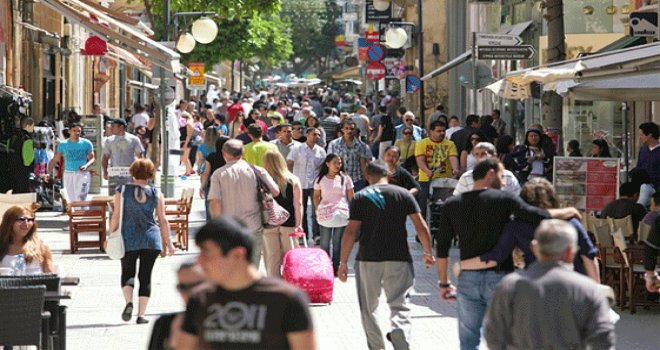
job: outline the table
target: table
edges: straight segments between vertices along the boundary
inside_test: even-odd
[[[64,277],[60,279],[60,282],[62,286],[77,286],[80,282],[80,278],[78,277]]]
[[[71,299],[71,295],[70,291],[46,291],[44,295],[45,299],[45,301],[55,301],[66,300]]]

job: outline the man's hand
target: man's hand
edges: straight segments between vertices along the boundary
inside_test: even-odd
[[[78,169],[81,171],[87,171],[88,167],[85,165],[82,166]]]
[[[345,282],[347,281],[348,266],[345,264],[340,264],[340,266],[338,268],[337,275],[340,281]]]
[[[460,174],[460,170],[458,169],[452,169],[452,176],[454,177],[458,177]]]
[[[432,172],[429,168],[429,170],[424,170],[424,172],[429,178],[430,179],[434,178],[433,177],[433,170]]]
[[[423,258],[424,264],[427,269],[435,265],[436,260],[434,256],[431,254],[424,254]]]
[[[110,179],[109,178],[108,173],[109,172],[105,171],[103,173],[103,178],[106,180]]]
[[[456,288],[450,283],[451,284],[447,287],[443,288],[444,287],[440,287],[440,296],[442,300],[451,301],[455,301],[456,299],[455,292],[456,294]]]
[[[200,187],[199,192],[200,198],[204,199],[205,197],[205,193],[203,189],[201,188]]]

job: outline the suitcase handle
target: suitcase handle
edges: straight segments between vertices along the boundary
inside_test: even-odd
[[[308,247],[307,242],[306,236],[305,232],[301,231],[296,231],[298,232],[293,232],[289,234],[289,237],[292,249],[293,248],[295,248],[296,244],[295,246],[294,238],[298,238],[303,237],[304,247],[306,248]]]

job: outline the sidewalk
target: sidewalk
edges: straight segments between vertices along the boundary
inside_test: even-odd
[[[135,317],[128,323],[122,321],[120,317],[124,304],[120,286],[120,264],[95,250],[83,250],[73,255],[69,253],[69,233],[61,228],[68,226],[68,216],[57,213],[41,212],[37,214],[40,237],[52,248],[54,261],[66,275],[80,277],[82,283],[75,287],[65,287],[72,292],[72,299],[65,302],[68,307],[67,316],[67,349],[146,349],[153,323],[160,314],[183,310],[184,306],[175,290],[176,280],[175,271],[182,262],[196,258],[197,250],[193,240],[194,232],[204,224],[204,204],[196,192],[191,215],[191,250],[187,252],[177,251],[176,256],[157,259],[153,273],[151,302],[147,310],[148,325],[135,325]],[[412,349],[455,349],[459,348],[456,303],[441,301],[438,296],[437,273],[434,267],[428,270],[423,267],[421,245],[416,243],[412,232],[408,238],[415,264],[415,291],[411,294],[412,344]],[[347,283],[336,282],[332,305],[312,306],[312,312],[319,350],[367,349],[366,339],[362,330],[352,269]],[[622,312],[616,308],[622,317],[617,326],[617,349],[657,349],[660,342],[658,327],[660,323],[660,314],[655,310],[648,311],[638,307],[638,313],[632,316],[628,311]],[[389,331],[388,310],[383,296],[381,296],[379,314],[381,329],[385,332]],[[198,187],[199,177],[191,177],[184,181],[177,179],[176,189],[178,195],[184,187]],[[452,258],[457,256],[458,250],[452,249]],[[348,266],[354,265],[352,258]]]

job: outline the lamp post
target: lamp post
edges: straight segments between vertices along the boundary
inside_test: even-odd
[[[158,134],[162,145],[162,162],[161,191],[165,197],[169,197],[173,195],[174,189],[174,175],[170,175],[170,167],[169,156],[175,154],[170,148],[167,129],[168,125],[169,110],[167,105],[171,104],[171,91],[168,85],[168,80],[173,79],[173,74],[169,74],[166,70],[161,68],[159,72],[160,83],[159,87],[160,95],[160,117],[157,122],[155,127],[154,134]],[[176,49],[183,53],[189,53],[195,48],[195,41],[204,44],[212,42],[216,37],[218,28],[214,21],[207,17],[203,17],[194,22],[192,26],[192,34],[186,33],[177,38]],[[214,12],[185,12],[175,13],[172,17],[171,12],[170,0],[165,0],[164,5],[164,10],[165,28],[163,37],[164,41],[170,41],[170,26],[174,25],[175,31],[175,35],[178,35],[178,27],[177,18],[182,17],[203,16],[218,15]]]
[[[418,39],[419,73],[421,78],[425,75],[424,66],[424,52],[423,29],[423,13],[422,15],[423,0],[418,0]],[[426,125],[425,110],[425,86],[424,82],[420,78],[419,99],[420,107],[419,114],[421,122],[421,125]]]

